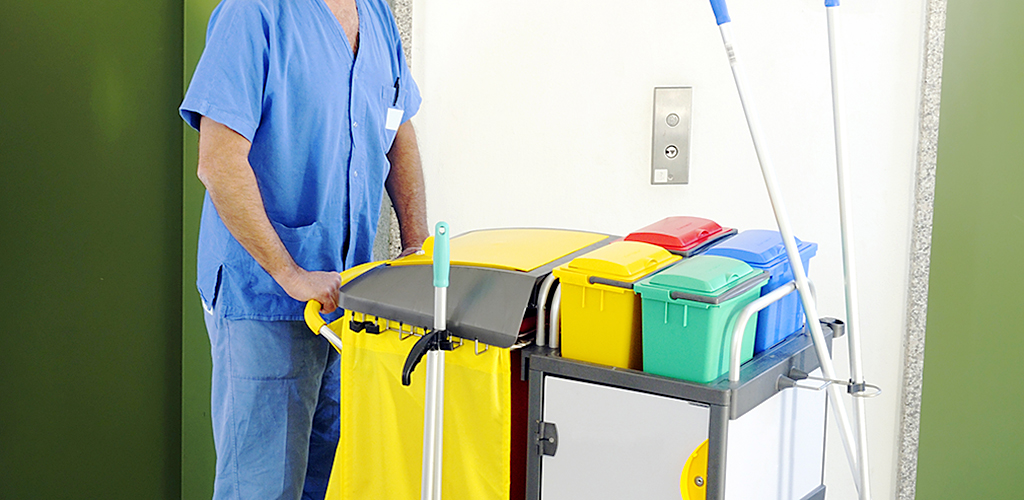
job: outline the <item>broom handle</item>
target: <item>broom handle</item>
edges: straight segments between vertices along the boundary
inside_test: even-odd
[[[839,0],[826,0],[831,75],[839,207],[844,270],[847,327],[851,380],[853,384],[858,385],[864,383],[856,276],[853,225],[847,202],[848,171],[846,169],[845,131],[842,126],[843,104],[840,83],[838,44],[838,14]],[[864,398],[854,397],[853,402],[856,421],[857,455],[859,465],[860,500],[870,500],[869,462],[866,433],[866,411]]]
[[[774,168],[764,145],[763,138],[755,108],[746,89],[746,80],[733,48],[729,26],[731,20],[724,0],[710,0],[719,27],[753,143],[776,219],[804,308],[816,353],[825,378],[835,379],[835,370],[822,331],[814,301],[811,294],[805,271],[791,229],[784,203],[777,186]],[[839,424],[843,444],[856,486],[860,490],[860,484],[857,461],[852,448],[854,441],[851,426],[839,386],[832,384],[828,391],[834,414]]]

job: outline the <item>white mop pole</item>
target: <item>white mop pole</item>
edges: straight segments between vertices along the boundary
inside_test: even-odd
[[[790,226],[783,200],[778,189],[773,166],[765,148],[761,130],[753,103],[745,89],[746,81],[735,54],[732,43],[728,24],[730,20],[724,0],[711,0],[710,2],[715,13],[750,132],[769,196],[805,311],[815,350],[825,378],[836,379],[834,367],[818,319],[818,315],[803,265]],[[828,391],[834,414],[839,424],[844,447],[858,490],[860,486],[857,461],[852,448],[854,441],[851,426],[842,397],[840,386],[831,384]]]
[[[848,340],[852,383],[856,385],[864,383],[859,324],[859,314],[853,239],[853,226],[847,206],[846,189],[848,182],[847,171],[845,170],[846,154],[844,147],[844,130],[842,126],[843,109],[841,95],[839,72],[839,56],[837,48],[838,16],[839,0],[826,0],[832,88],[834,125],[841,234],[843,255],[847,316],[846,329]],[[853,402],[856,419],[857,454],[859,466],[860,500],[870,500],[869,462],[867,444],[865,403],[864,398],[854,397]]]
[[[432,349],[427,352],[427,374],[425,392],[424,433],[423,458],[421,484],[421,500],[441,500],[441,494],[443,455],[444,369],[445,353],[444,349]],[[449,249],[449,229],[446,223],[438,222],[435,229],[433,257],[433,269],[435,293],[434,306],[434,331],[446,331],[446,303],[450,264]]]

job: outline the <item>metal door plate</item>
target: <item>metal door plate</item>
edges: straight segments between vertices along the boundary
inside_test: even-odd
[[[654,90],[654,110],[653,121],[651,183],[656,185],[661,184],[688,184],[690,156],[692,87],[661,87]]]

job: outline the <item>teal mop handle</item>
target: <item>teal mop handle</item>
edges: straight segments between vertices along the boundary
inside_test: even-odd
[[[433,264],[434,286],[438,288],[447,288],[449,284],[450,260],[450,246],[449,227],[447,223],[442,221],[436,224],[433,257]]]

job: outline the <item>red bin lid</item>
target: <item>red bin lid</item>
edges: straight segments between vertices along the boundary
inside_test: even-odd
[[[735,233],[735,228],[725,228],[711,220],[697,217],[685,216],[676,216],[667,218],[629,234],[624,240],[644,242],[660,246],[674,253],[688,255],[712,242]]]

